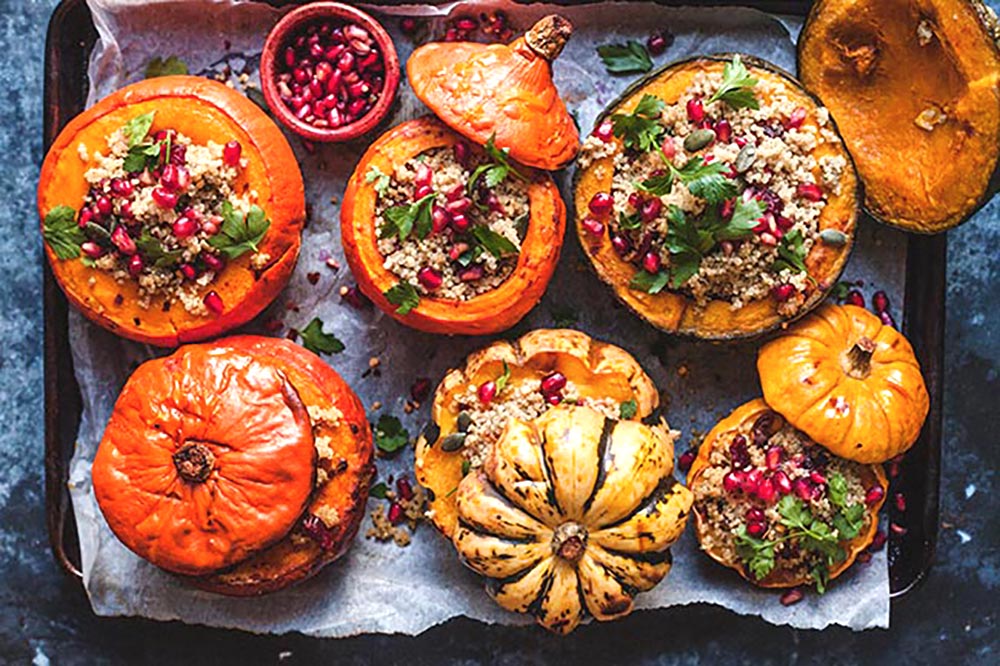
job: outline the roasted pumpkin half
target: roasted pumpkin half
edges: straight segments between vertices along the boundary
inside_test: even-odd
[[[865,185],[865,207],[875,218],[906,230],[935,234],[965,221],[988,197],[988,187],[1000,159],[1000,35],[995,14],[980,0],[824,0],[814,3],[798,44],[798,72],[805,86],[820,97],[835,117]]]
[[[499,147],[508,149],[512,158],[522,164],[546,170],[560,169],[571,161],[579,149],[579,135],[575,123],[552,81],[551,63],[560,53],[573,32],[569,20],[557,15],[550,15],[541,19],[525,34],[508,45],[467,42],[432,42],[416,48],[406,63],[408,79],[417,97],[451,128],[478,145],[483,145],[492,140]]]
[[[745,579],[761,587],[792,587],[812,583],[821,593],[829,582],[845,571],[871,542],[877,530],[879,510],[885,500],[887,481],[880,465],[865,465],[835,457],[791,425],[759,398],[742,405],[714,426],[703,441],[686,480],[693,495],[696,535],[703,550],[716,561],[739,572]]]
[[[119,396],[91,467],[96,499],[112,531],[132,551],[168,571],[191,576],[193,585],[222,594],[245,596],[273,591],[310,576],[346,551],[362,519],[373,467],[371,435],[362,404],[342,379],[317,356],[286,340],[241,335],[206,344],[184,346],[172,355],[143,363],[131,376]]]
[[[897,330],[863,308],[852,305],[839,306],[828,304],[793,325],[789,330],[762,346],[758,355],[757,367],[765,400],[794,426],[838,456],[863,463],[884,462],[908,450],[918,437],[929,410],[929,397],[918,361],[908,340]]]
[[[431,420],[417,440],[415,451],[415,472],[417,480],[430,492],[429,516],[436,527],[450,539],[457,523],[455,493],[462,478],[481,467],[511,416],[530,421],[557,404],[572,404],[592,407],[610,418],[639,420],[649,417],[659,405],[659,395],[652,381],[633,357],[618,347],[595,340],[578,331],[542,329],[530,332],[514,342],[498,341],[470,355],[463,368],[450,370],[437,387],[431,409]]]
[[[365,153],[349,181],[341,209],[341,236],[346,257],[360,288],[378,307],[406,325],[437,334],[488,334],[506,330],[522,318],[541,298],[557,264],[565,228],[565,208],[555,183],[546,172],[518,165],[490,141],[485,148],[471,144],[435,118],[425,117],[400,124],[377,139]]]
[[[286,283],[296,263],[305,213],[303,182],[295,157],[279,129],[252,101],[221,83],[191,76],[168,76],[135,83],[109,95],[71,121],[56,138],[42,165],[37,197],[46,252],[55,277],[70,301],[92,321],[126,338],[161,346],[172,346],[215,336],[251,320],[273,300]]]
[[[602,622],[630,614],[635,596],[658,585],[672,565],[669,548],[682,534],[692,502],[692,493],[673,479],[673,443],[679,433],[670,431],[665,424],[650,427],[633,421],[615,421],[588,407],[558,406],[529,423],[512,417],[481,470],[464,477],[457,492],[458,524],[452,541],[466,565],[487,578],[487,592],[506,610],[532,614],[545,629],[562,634],[570,633],[588,613]]]
[[[751,337],[774,328],[811,310],[835,283],[848,258],[855,236],[859,190],[854,167],[829,115],[793,78],[768,63],[739,55],[700,57],[663,67],[632,86],[600,116],[578,159],[575,180],[576,225],[581,245],[599,278],[611,286],[620,300],[649,323],[665,331],[716,340]]]

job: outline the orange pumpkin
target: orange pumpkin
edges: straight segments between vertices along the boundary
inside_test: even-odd
[[[512,274],[497,288],[464,301],[422,296],[417,306],[405,314],[397,314],[397,306],[389,302],[385,293],[400,282],[400,278],[384,267],[384,258],[379,250],[376,224],[377,184],[369,176],[373,169],[385,174],[392,174],[396,167],[431,149],[452,147],[462,138],[434,118],[425,117],[403,123],[385,133],[369,147],[349,180],[341,209],[341,233],[345,255],[361,290],[383,311],[409,326],[432,333],[481,335],[499,332],[513,326],[539,301],[555,269],[565,230],[565,208],[555,184],[547,173],[532,169],[522,169],[528,181],[529,220],[517,262]]]
[[[96,499],[111,529],[126,546],[158,566],[175,573],[212,577],[195,580],[196,584],[217,592],[242,595],[264,593],[303,579],[340,555],[351,541],[361,519],[372,470],[372,441],[361,403],[339,376],[315,355],[285,340],[248,336],[183,347],[170,356],[144,362],[129,379],[119,397],[94,460],[92,476]]]
[[[493,136],[498,147],[509,149],[511,157],[522,164],[548,170],[560,169],[573,159],[580,148],[578,130],[552,80],[551,63],[559,54],[572,33],[572,26],[566,19],[553,14],[538,21],[527,33],[508,45],[465,42],[432,42],[417,48],[407,62],[407,75],[415,94],[439,117],[453,129],[479,145],[483,145]]]
[[[305,214],[304,189],[299,168],[289,145],[273,122],[250,99],[218,82],[191,76],[169,76],[138,82],[113,93],[72,120],[57,137],[43,162],[38,189],[38,205],[42,220],[59,205],[79,210],[90,186],[84,178],[89,162],[80,157],[108,151],[107,138],[135,117],[155,110],[151,132],[171,128],[192,139],[195,144],[239,142],[246,165],[235,183],[237,190],[255,189],[258,203],[271,222],[259,245],[259,256],[267,255],[267,261],[253,268],[250,252],[228,263],[211,284],[199,288],[199,300],[213,290],[221,298],[221,314],[194,315],[181,306],[171,307],[162,296],[154,297],[147,307],[141,307],[138,281],[129,278],[119,283],[111,273],[90,267],[80,258],[59,259],[48,242],[44,247],[54,274],[69,300],[94,322],[126,338],[161,346],[174,346],[219,335],[252,319],[274,299],[288,280],[297,260]]]
[[[902,334],[863,308],[850,305],[840,306],[827,304],[760,348],[757,365],[765,400],[794,426],[838,456],[863,463],[883,462],[906,451],[916,441],[929,409],[929,398],[919,364],[909,343]]]

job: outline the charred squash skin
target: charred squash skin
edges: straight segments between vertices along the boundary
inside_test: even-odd
[[[221,315],[194,316],[177,303],[165,310],[162,298],[154,299],[148,310],[138,306],[138,284],[130,279],[119,285],[109,273],[84,266],[79,259],[59,260],[46,243],[45,249],[54,275],[70,302],[92,321],[122,337],[158,346],[171,347],[220,335],[251,320],[273,300],[288,281],[296,263],[305,216],[304,187],[296,159],[280,130],[251,100],[220,83],[195,76],[167,76],[135,83],[111,94],[72,120],[56,138],[42,166],[38,190],[38,206],[42,220],[55,206],[66,205],[78,210],[89,188],[83,176],[88,167],[77,152],[81,143],[89,154],[107,151],[106,138],[135,116],[156,110],[152,131],[173,127],[197,143],[239,141],[248,164],[236,184],[257,190],[258,203],[272,222],[258,249],[272,258],[260,271],[250,267],[250,252],[229,263],[201,295],[213,290],[220,295],[225,309]]]
[[[378,194],[373,183],[366,182],[366,175],[373,166],[388,174],[394,173],[395,167],[430,149],[451,147],[463,138],[430,116],[400,124],[381,136],[365,153],[349,181],[341,209],[342,242],[347,260],[362,292],[380,309],[404,324],[423,331],[441,334],[485,335],[503,331],[517,323],[541,298],[557,264],[565,229],[565,206],[551,177],[538,169],[523,169],[528,180],[530,219],[517,264],[512,274],[496,289],[465,301],[449,300],[422,295],[418,306],[403,316],[396,312],[397,306],[390,303],[383,294],[399,282],[399,278],[382,266],[384,259],[379,251],[375,215]]]
[[[865,184],[867,212],[884,223],[912,232],[937,233],[964,222],[996,192],[995,176],[1000,175],[1000,35],[993,12],[978,0],[823,0],[813,5],[798,45],[799,72],[804,85],[824,101],[836,119]]]
[[[848,260],[854,241],[861,190],[848,153],[842,144],[833,145],[828,142],[817,148],[814,155],[835,154],[843,156],[849,164],[843,175],[840,194],[828,193],[826,206],[819,219],[819,230],[833,229],[845,233],[848,241],[840,247],[817,242],[804,260],[810,275],[815,281],[810,283],[803,306],[792,319],[782,316],[777,309],[777,302],[769,297],[750,302],[735,311],[726,300],[713,300],[700,309],[693,299],[681,293],[665,290],[655,295],[629,288],[628,284],[638,269],[615,252],[607,232],[596,238],[581,226],[594,193],[611,191],[614,156],[594,161],[587,169],[577,169],[574,179],[574,199],[577,213],[576,226],[581,245],[598,277],[612,287],[618,299],[644,320],[663,331],[697,338],[721,341],[758,337],[804,315],[820,303],[837,280]],[[669,104],[675,103],[700,71],[721,71],[732,55],[718,55],[687,60],[663,66],[632,86],[596,120],[595,128],[613,114],[632,112],[644,94],[653,94]],[[806,124],[816,124],[818,104],[791,76],[772,65],[753,57],[740,56],[757,79],[779,80],[787,86],[791,99],[807,110]],[[616,137],[617,151],[623,150],[621,140]]]
[[[728,447],[732,436],[748,424],[752,424],[763,414],[773,410],[763,399],[757,398],[737,408],[729,415],[717,423],[706,436],[699,448],[698,454],[687,475],[687,485],[693,493],[703,481],[704,472],[710,467],[710,455],[716,447]],[[693,507],[695,532],[703,551],[710,557],[724,566],[734,569],[745,579],[757,586],[767,588],[786,588],[809,584],[808,577],[794,576],[792,572],[776,569],[760,580],[756,580],[742,563],[732,563],[725,558],[722,553],[704,545],[710,530],[707,520],[696,502]],[[828,575],[831,580],[839,576],[851,566],[857,557],[871,542],[878,528],[878,513],[888,493],[883,491],[882,499],[872,506],[866,506],[866,513],[870,518],[868,526],[858,536],[842,545],[846,554],[844,561],[831,568]],[[867,487],[877,484],[887,491],[888,482],[881,465],[869,465],[863,468],[862,483]]]

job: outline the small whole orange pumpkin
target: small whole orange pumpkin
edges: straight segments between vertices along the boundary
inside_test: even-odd
[[[893,327],[884,325],[878,317],[863,308],[851,305],[840,306],[828,304],[792,326],[784,333],[760,348],[757,365],[765,400],[794,426],[838,456],[863,463],[884,462],[906,451],[916,441],[929,410],[929,397],[919,364],[907,339]]]
[[[493,136],[497,147],[509,149],[511,157],[522,164],[546,170],[560,169],[573,159],[580,147],[578,130],[552,80],[551,63],[559,54],[572,33],[572,25],[563,16],[551,15],[540,20],[525,34],[509,45],[466,42],[431,42],[416,49],[406,63],[408,79],[417,97],[450,127],[479,145],[483,145]]]

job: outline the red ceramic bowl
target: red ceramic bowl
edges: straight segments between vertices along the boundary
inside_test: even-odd
[[[266,39],[261,58],[261,79],[263,94],[271,110],[281,122],[305,139],[321,142],[341,142],[351,140],[372,130],[387,115],[395,98],[400,77],[399,59],[392,40],[382,26],[368,14],[350,6],[334,2],[314,2],[289,12],[273,28]],[[298,36],[304,35],[311,25],[321,26],[327,24],[334,28],[350,23],[356,24],[368,32],[375,43],[383,64],[382,83],[377,100],[360,116],[336,127],[321,127],[301,119],[282,98],[279,88],[279,77],[290,70],[285,61],[286,48],[294,45]],[[347,45],[330,63],[332,70],[339,70],[336,63],[349,51],[357,63],[362,59]],[[327,82],[332,75],[342,77],[358,70],[350,68],[324,75]],[[315,58],[305,55],[317,61],[326,61],[326,56]],[[324,81],[323,88],[325,93],[330,94]],[[349,112],[345,109],[337,112],[344,115]],[[304,53],[301,46],[296,52]],[[327,43],[325,36],[321,42]],[[305,83],[313,80],[311,76]]]

